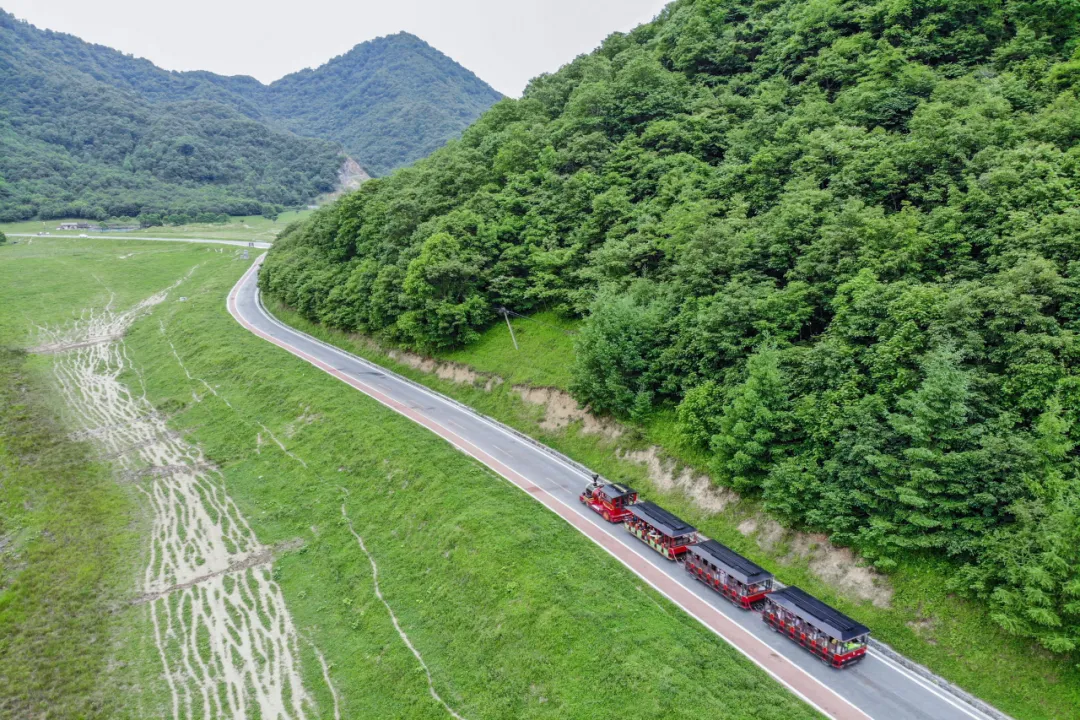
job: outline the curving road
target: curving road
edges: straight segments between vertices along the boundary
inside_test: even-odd
[[[736,609],[687,575],[681,566],[665,560],[618,526],[610,525],[580,504],[577,498],[591,474],[562,456],[455,402],[371,363],[326,344],[277,321],[263,308],[256,283],[261,256],[230,292],[228,310],[242,326],[434,432],[526,492],[614,556],[627,567],[827,717],[846,720],[994,720],[990,716],[920,676],[873,651],[862,663],[840,672],[825,665],[787,639],[770,631],[757,614]]]

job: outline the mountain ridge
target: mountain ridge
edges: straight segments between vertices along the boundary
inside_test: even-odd
[[[266,84],[250,76],[225,76],[206,71],[185,71],[237,94],[259,107],[263,114],[299,135],[336,140],[367,170],[381,176],[431,153],[477,118],[482,111],[504,97],[455,60],[412,33],[403,31],[367,40],[313,68],[304,68]],[[401,112],[382,113],[383,105],[369,106],[365,99],[373,94],[385,99],[389,95],[396,100],[403,84],[411,91]],[[418,143],[404,143],[389,128],[411,124],[425,139]],[[392,152],[385,152],[368,129],[371,125],[378,129],[378,138],[395,137]],[[334,92],[336,113],[330,113],[316,101],[330,92]],[[423,64],[404,62],[417,57]]]
[[[88,43],[70,34],[39,29],[0,10],[0,163],[0,221],[63,216],[98,218],[141,214],[257,214],[305,204],[334,190],[347,155],[372,174],[389,172],[422,157],[457,135],[476,116],[501,96],[467,70],[417,37],[399,35],[363,43],[317,68],[300,71],[267,86],[248,76],[222,76],[206,71],[171,71],[106,46]],[[372,70],[366,73],[355,59],[362,58]]]

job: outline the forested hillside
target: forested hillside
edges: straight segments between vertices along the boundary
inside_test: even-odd
[[[424,349],[467,344],[503,304],[519,313],[545,308],[585,317],[574,368],[576,396],[598,410],[642,418],[662,406],[677,406],[682,440],[709,452],[716,480],[754,497],[792,524],[825,531],[887,569],[898,560],[928,555],[952,559],[955,590],[984,599],[999,625],[1059,653],[1074,653],[1080,640],[1080,343],[1080,6],[1071,0],[946,2],[926,0],[676,0],[655,22],[609,38],[596,52],[532,83],[521,101],[501,101],[453,144],[413,167],[367,185],[297,228],[275,246],[262,274],[263,287],[315,321]]]
[[[0,223],[33,218],[135,216],[141,213],[196,215],[200,213],[256,214],[304,204],[335,188],[346,152],[372,172],[385,172],[423,157],[455,136],[501,96],[474,75],[414,36],[400,35],[369,42],[320,68],[291,75],[268,87],[246,77],[224,77],[205,72],[177,73],[69,35],[39,30],[0,10]]]
[[[103,47],[89,45],[70,35],[41,31],[0,11],[0,222],[33,218],[135,216],[144,212],[258,214],[308,202],[313,196],[333,190],[344,157],[336,144],[275,131],[231,108],[229,97],[198,87],[186,100],[173,90],[182,80],[150,64]],[[157,87],[157,95],[142,93],[141,86]]]
[[[337,141],[371,173],[381,175],[425,157],[459,134],[502,96],[471,72],[412,34],[401,33],[361,44],[317,69],[293,73],[265,87],[252,82],[236,83],[232,86],[261,108],[265,114],[300,135]]]

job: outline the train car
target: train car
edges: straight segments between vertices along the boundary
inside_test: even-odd
[[[581,502],[599,514],[607,521],[613,523],[621,523],[631,517],[629,507],[638,502],[638,493],[631,488],[617,483],[610,483],[606,484],[595,482],[588,486],[579,498]]]
[[[676,516],[651,502],[645,501],[628,507],[631,514],[626,523],[629,532],[640,539],[666,558],[676,560],[686,553],[689,547],[699,541],[696,529]]]
[[[763,600],[773,589],[774,575],[715,540],[708,540],[690,547],[684,559],[686,571],[736,605],[748,610],[752,609],[753,605]]]
[[[870,632],[868,628],[813,597],[796,587],[787,587],[770,593],[766,598],[762,619],[776,631],[786,635],[834,668],[841,669],[859,662],[865,656]]]

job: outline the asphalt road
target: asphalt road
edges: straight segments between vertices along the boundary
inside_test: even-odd
[[[256,279],[261,258],[239,282],[229,297],[229,312],[247,329],[323,370],[437,434],[497,472],[564,519],[806,701],[831,718],[847,720],[992,720],[989,716],[927,680],[872,651],[862,663],[841,671],[828,667],[789,640],[771,631],[757,614],[735,608],[686,574],[682,567],[663,558],[618,526],[607,523],[577,500],[590,475],[557,455],[451,400],[396,375],[386,369],[332,347],[278,322],[265,311],[259,298]]]

